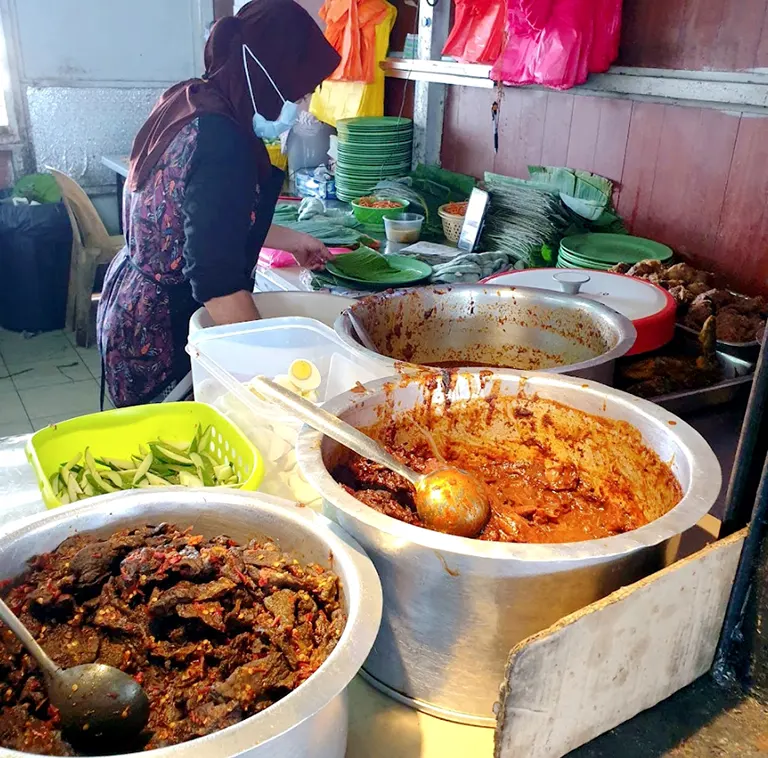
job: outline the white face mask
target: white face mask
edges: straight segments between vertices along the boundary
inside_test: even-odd
[[[286,100],[265,68],[247,45],[243,45],[243,63],[250,95],[254,111],[253,122],[254,133],[260,138],[275,139],[294,125],[298,119],[299,109],[298,104]],[[247,56],[251,57],[261,69],[283,102],[280,114],[276,120],[272,121],[268,120],[258,112],[254,96],[248,67]]]

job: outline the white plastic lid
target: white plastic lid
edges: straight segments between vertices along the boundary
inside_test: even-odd
[[[486,279],[487,284],[528,287],[550,290],[557,292],[567,292],[598,301],[617,311],[633,321],[658,314],[668,307],[668,295],[660,288],[643,280],[612,273],[592,270],[570,270],[547,268],[508,272]],[[569,284],[576,284],[582,282],[575,293]]]

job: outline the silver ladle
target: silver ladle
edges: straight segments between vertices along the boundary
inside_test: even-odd
[[[377,348],[366,329],[360,322],[352,311],[353,310],[347,310],[346,316],[361,343],[369,350],[373,352],[378,352]]]
[[[143,688],[129,675],[114,667],[96,663],[85,664],[63,669],[55,664],[9,607],[0,599],[0,619],[15,635],[36,661],[41,670],[50,702],[59,710],[62,728],[69,738],[79,741],[116,741],[129,739],[134,740],[146,725],[149,717],[149,700]]]
[[[362,456],[388,468],[411,483],[416,491],[415,503],[419,516],[424,524],[434,530],[459,536],[473,537],[480,533],[490,517],[490,506],[484,485],[474,475],[456,468],[445,466],[427,474],[419,474],[401,463],[371,438],[343,421],[263,376],[259,376],[250,381],[250,387],[286,412],[290,413],[317,430]]]

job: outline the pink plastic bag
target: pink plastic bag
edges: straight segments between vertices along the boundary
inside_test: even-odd
[[[622,4],[620,0],[595,0],[594,23],[595,34],[589,58],[589,73],[601,73],[607,71],[610,65],[618,58],[621,27],[622,9]]]
[[[533,32],[542,31],[545,27],[551,13],[554,0],[509,0],[507,5],[508,13],[508,29],[516,34],[528,35]]]
[[[493,67],[492,78],[513,85],[537,84],[558,89],[566,89],[585,82],[590,72],[605,71],[617,56],[621,14],[621,0],[509,0],[507,14],[508,41],[504,51]]]
[[[259,256],[258,265],[264,268],[279,268],[296,267],[298,263],[293,255],[287,251],[263,247]],[[350,252],[349,248],[329,248],[329,253],[333,256]]]

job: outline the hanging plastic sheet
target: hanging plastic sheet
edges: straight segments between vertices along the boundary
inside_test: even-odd
[[[310,106],[310,112],[318,119],[335,127],[338,120],[363,116],[382,116],[384,111],[384,97],[385,75],[379,64],[386,58],[389,45],[389,37],[397,14],[396,7],[386,2],[387,13],[383,21],[375,27],[375,66],[373,83],[367,83],[360,81],[326,81],[314,92]]]
[[[443,55],[454,57],[465,63],[479,63],[492,64],[497,60],[503,49],[505,21],[505,0],[456,0],[455,20],[449,36],[443,49]]]
[[[590,72],[606,71],[617,55],[621,15],[621,0],[509,0],[507,7],[508,39],[504,51],[493,68],[492,77],[507,84],[536,84],[559,89],[566,89],[585,82]]]
[[[599,73],[607,71],[611,64],[617,59],[619,51],[622,11],[622,5],[621,0],[595,0],[595,6],[594,27],[595,33],[589,59],[589,73]]]
[[[390,4],[384,0],[326,0],[318,13],[326,25],[325,36],[342,58],[341,62],[329,79],[335,81],[373,83],[376,75],[376,28],[388,18]]]

